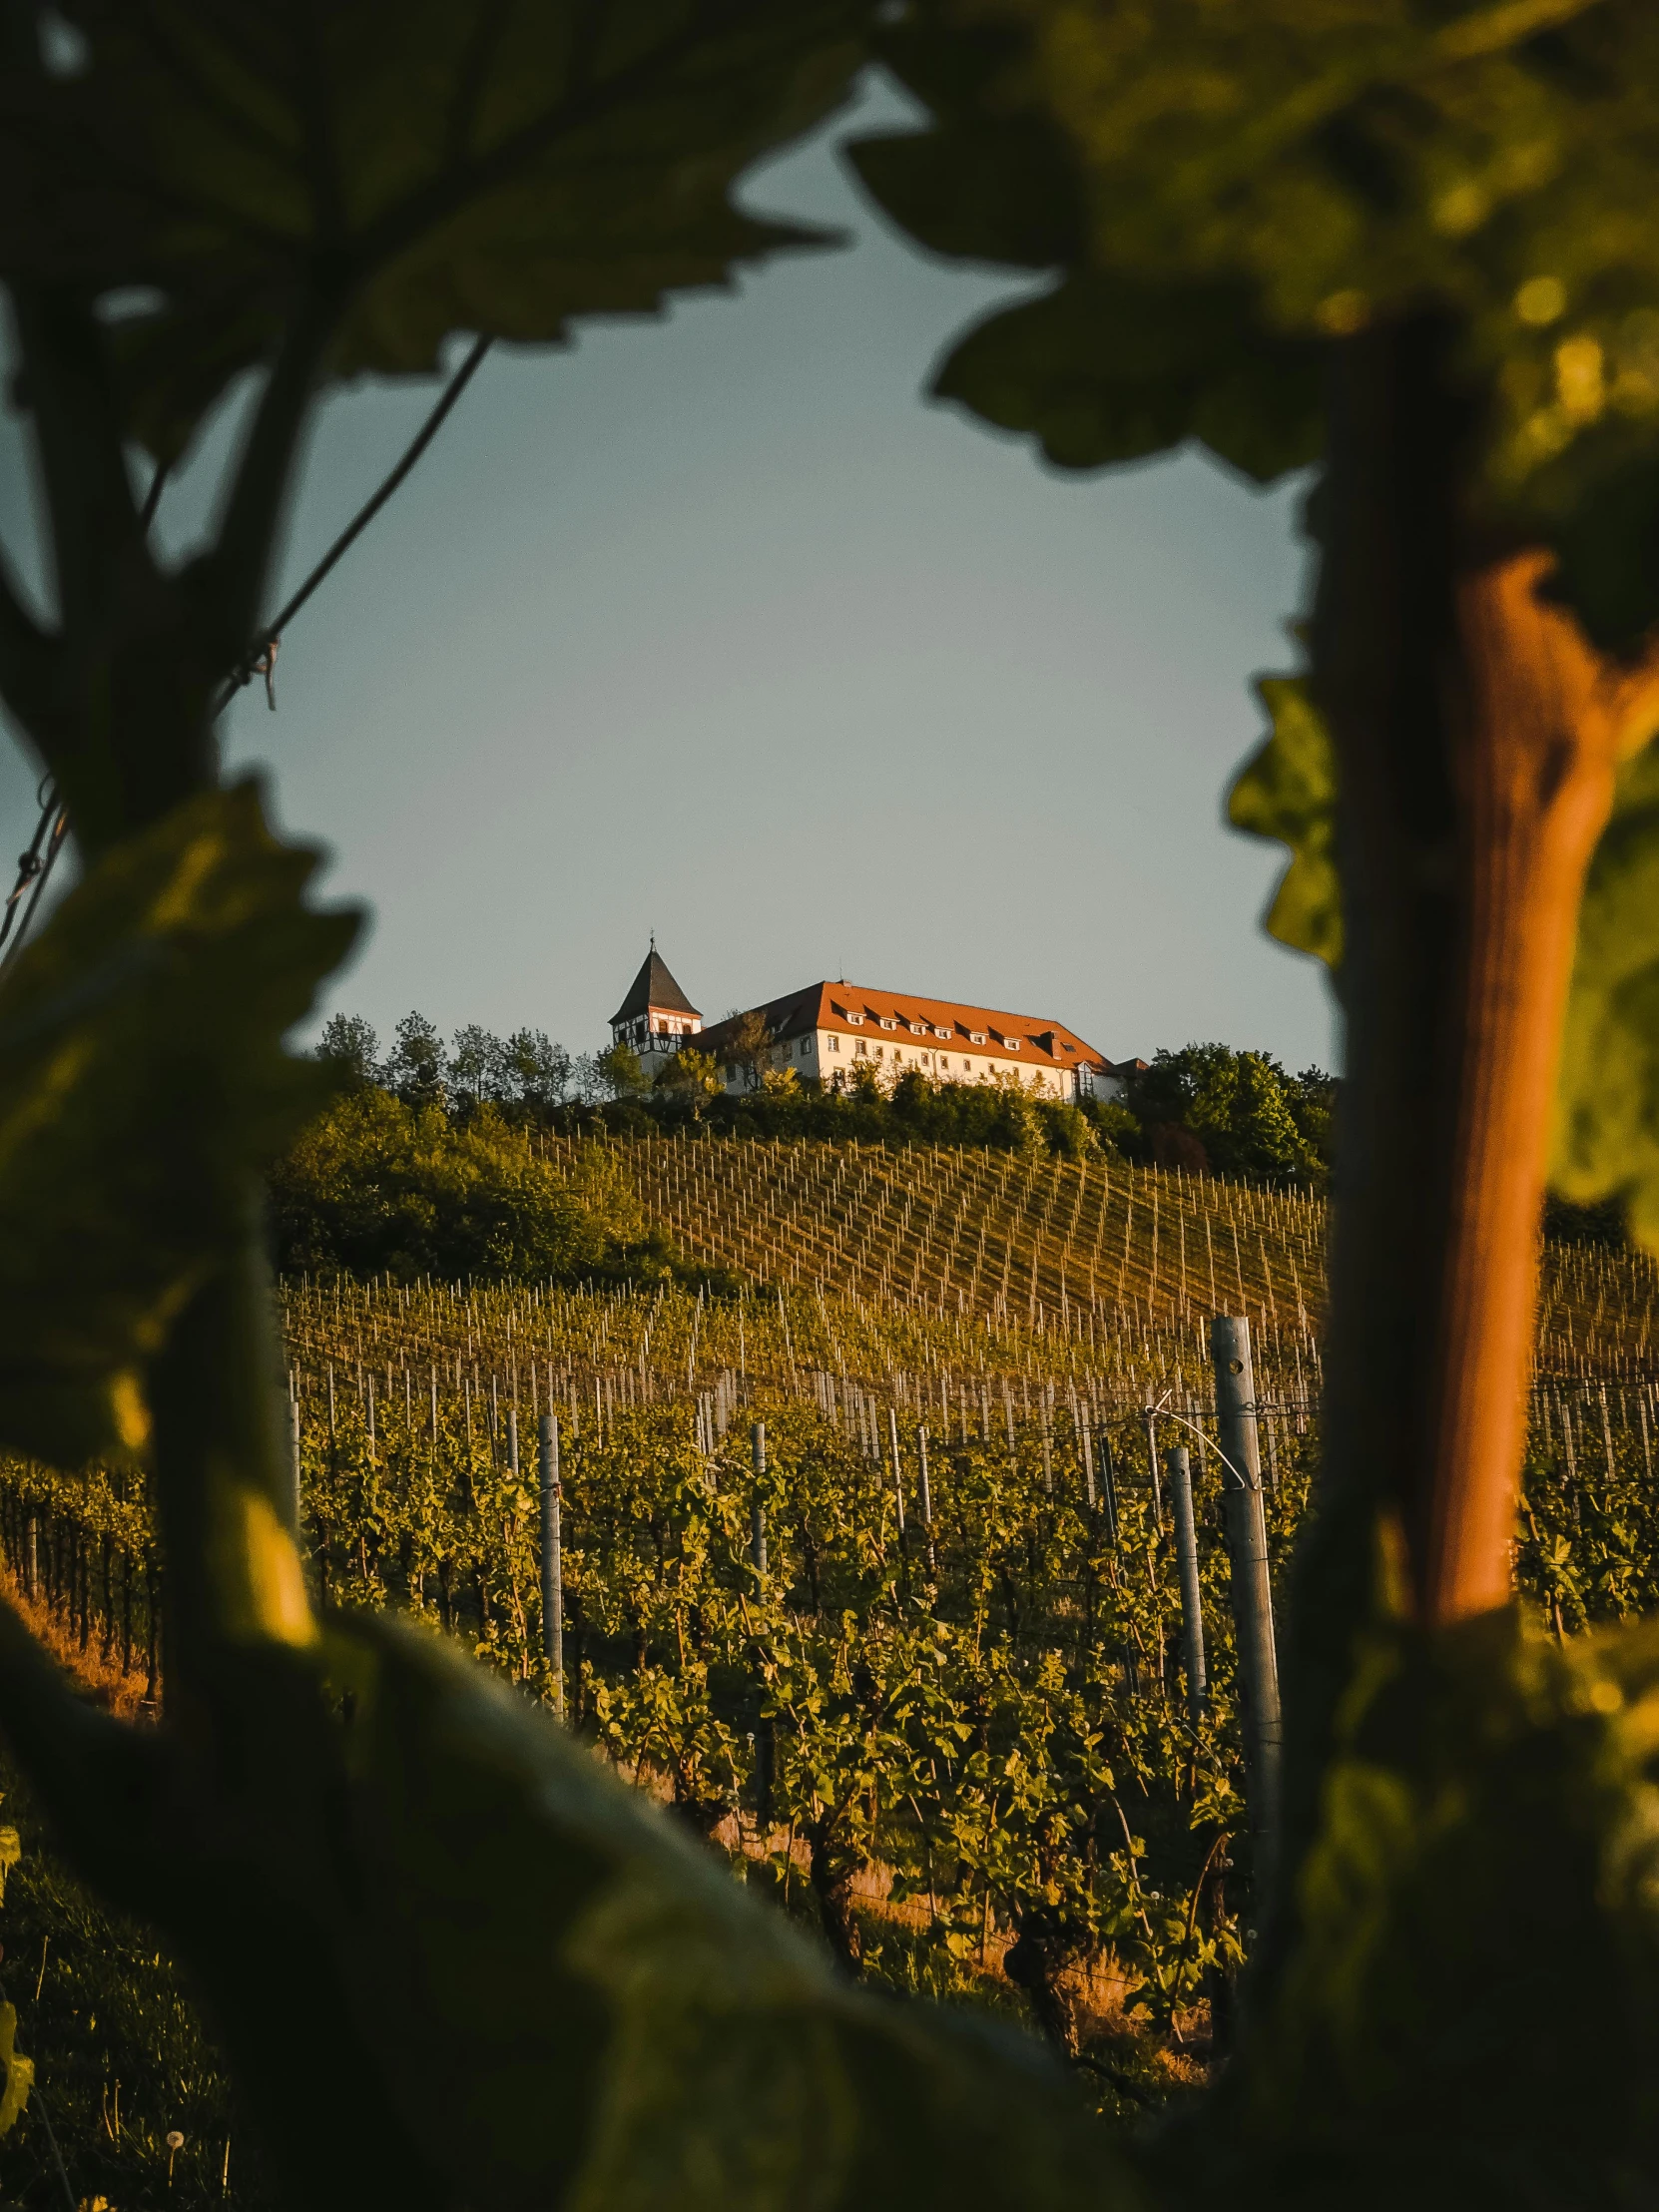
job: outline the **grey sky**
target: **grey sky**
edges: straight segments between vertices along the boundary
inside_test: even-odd
[[[275,717],[251,690],[228,718],[234,755],[272,764],[282,820],[332,846],[328,886],[372,905],[372,934],[332,1000],[388,1029],[412,1005],[441,1025],[541,1026],[577,1049],[597,1043],[655,928],[664,957],[708,1016],[831,975],[1058,1016],[1114,1056],[1210,1037],[1269,1048],[1296,1066],[1334,1054],[1328,996],[1316,971],[1259,934],[1276,854],[1221,827],[1222,790],[1262,725],[1248,678],[1289,662],[1283,631],[1305,590],[1294,489],[1263,495],[1191,455],[1110,476],[1072,479],[919,395],[931,359],[1009,279],[937,267],[913,255],[858,198],[831,151],[846,118],[754,183],[756,204],[851,227],[853,251],[777,263],[727,294],[680,300],[665,321],[589,325],[569,352],[492,356],[415,475],[283,641]],[[315,438],[284,564],[295,580],[398,453],[432,393],[368,388],[329,403]],[[169,541],[189,541],[215,455],[163,503]],[[14,757],[0,774],[0,830],[20,843],[30,778]],[[24,488],[12,440],[0,484],[15,543]],[[899,112],[877,91],[859,124]]]

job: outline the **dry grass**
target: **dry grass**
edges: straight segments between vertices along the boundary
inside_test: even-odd
[[[0,1562],[0,1595],[94,1702],[118,1718],[135,1721],[156,1719],[159,1707],[147,1697],[147,1677],[142,1668],[123,1672],[118,1641],[106,1654],[95,1630],[84,1649],[73,1624],[43,1598],[31,1598],[10,1570]]]

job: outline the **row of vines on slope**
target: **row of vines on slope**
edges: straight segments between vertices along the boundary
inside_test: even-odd
[[[1325,1314],[1327,1204],[1308,1192],[1259,1189],[1100,1159],[1079,1161],[962,1150],[680,1137],[617,1141],[607,1152],[628,1176],[649,1217],[694,1262],[741,1271],[761,1281],[889,1309],[897,1301],[940,1324],[952,1319],[1009,1339],[1022,1332],[1101,1346],[1146,1334],[1197,1329],[1214,1312],[1240,1313],[1276,1341],[1309,1343]],[[1657,1271],[1647,1255],[1592,1247],[1546,1247],[1537,1357],[1549,1372],[1635,1372],[1651,1362]],[[574,1167],[583,1149],[576,1139],[537,1138],[548,1157]]]

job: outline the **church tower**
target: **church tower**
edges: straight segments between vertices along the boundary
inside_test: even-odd
[[[654,1076],[687,1039],[702,1031],[702,1016],[682,990],[657,951],[653,935],[648,955],[611,1023],[614,1043],[627,1043],[636,1052],[648,1077]]]

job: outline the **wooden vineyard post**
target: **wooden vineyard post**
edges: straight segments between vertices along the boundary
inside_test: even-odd
[[[918,1448],[920,1504],[925,1536],[929,1580],[936,1583],[937,1577],[935,1545],[933,1536],[929,1473],[927,1452],[928,1432],[925,1426],[918,1428]]]
[[[1270,1855],[1276,1830],[1282,1729],[1273,1614],[1248,1319],[1218,1316],[1210,1326],[1219,1427],[1233,1607],[1237,1629],[1251,1828],[1265,1856]]]
[[[1160,1479],[1156,1429],[1156,1409],[1148,1402],[1143,1415],[1148,1453],[1149,1473],[1153,1499],[1155,1525],[1161,1528],[1163,1517],[1163,1503]]]
[[[544,1653],[550,1671],[554,1715],[563,1720],[565,1710],[563,1643],[561,1487],[559,1426],[556,1415],[544,1414],[539,1420],[542,1608]]]
[[[758,1595],[764,1602],[768,1568],[767,1511],[764,1489],[767,1472],[767,1443],[765,1423],[757,1421],[751,1431],[754,1486],[752,1497],[752,1563],[756,1574]],[[756,1655],[756,1779],[758,1823],[763,1837],[770,1832],[773,1820],[774,1778],[774,1739],[772,1719],[760,1708],[763,1694],[759,1651]]]
[[[766,1427],[764,1422],[755,1422],[752,1427],[752,1457],[754,1480],[752,1499],[752,1560],[759,1584],[764,1585],[768,1570],[767,1511],[763,1487],[767,1469],[766,1444]]]
[[[901,1557],[905,1554],[906,1535],[901,1461],[895,1408],[889,1405],[888,1414],[889,1439],[896,1505],[898,1539]]]
[[[298,1537],[302,1526],[301,1513],[301,1422],[300,1407],[297,1395],[290,1395],[290,1466],[292,1487],[290,1528],[293,1534]]]
[[[1200,1724],[1205,1710],[1207,1685],[1201,1593],[1190,1459],[1187,1447],[1178,1445],[1168,1451],[1166,1458],[1174,1521],[1182,1612],[1183,1654],[1189,1718],[1195,1730]]]

